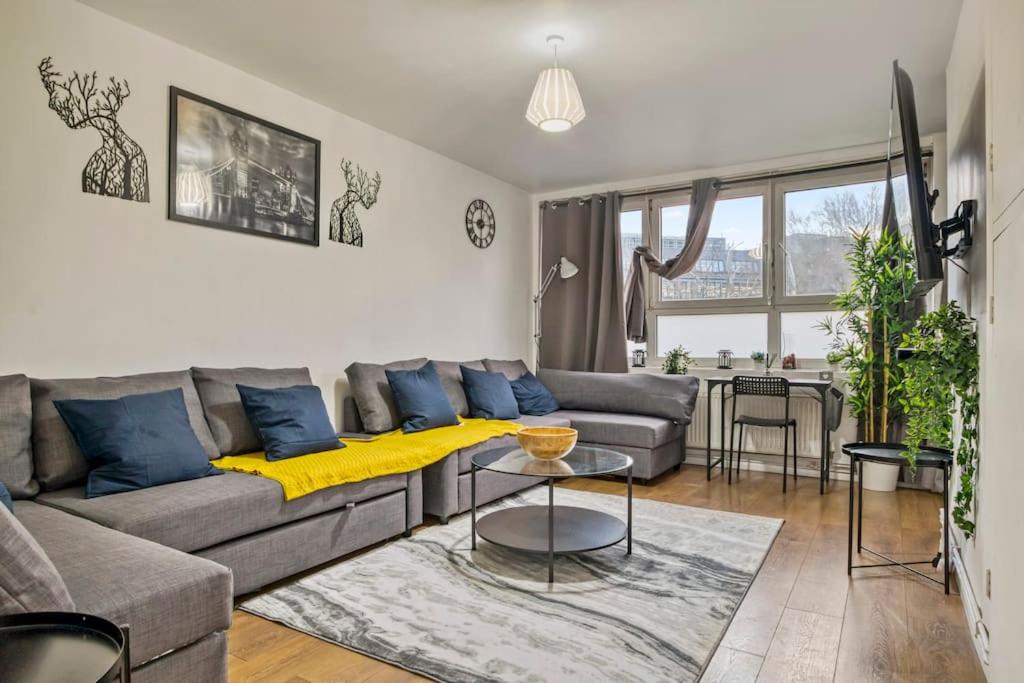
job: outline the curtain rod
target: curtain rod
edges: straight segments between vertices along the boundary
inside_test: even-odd
[[[874,165],[888,161],[886,156],[882,156],[848,162],[810,167],[784,171],[769,172],[752,175],[726,177],[719,182],[719,189],[739,184],[794,177],[829,171],[845,170]],[[657,195],[678,192],[692,189],[692,183],[664,186],[658,186],[621,192],[621,198]],[[567,204],[575,199],[582,203],[591,200],[594,196],[603,199],[599,194],[592,194],[578,198],[566,198],[541,202],[542,206],[546,204],[553,206]],[[929,158],[933,157],[933,150],[926,150],[922,152],[922,157]],[[902,153],[892,157],[895,159],[902,158]]]

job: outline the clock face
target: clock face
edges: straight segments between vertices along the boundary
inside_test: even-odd
[[[480,198],[471,202],[466,211],[466,228],[467,234],[472,243],[479,248],[487,248],[492,243],[495,236],[496,228],[494,214],[489,204]]]

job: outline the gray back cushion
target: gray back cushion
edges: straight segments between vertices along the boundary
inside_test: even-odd
[[[483,361],[486,371],[491,372],[499,372],[503,374],[511,381],[517,380],[530,370],[523,360],[500,360],[486,359]]]
[[[29,498],[38,493],[39,488],[37,483],[33,478],[33,468],[31,442],[32,418],[32,409],[29,379],[23,375],[0,376],[0,483],[4,484],[14,499]]]
[[[134,394],[150,393],[178,388],[182,390],[191,427],[211,460],[220,456],[205,419],[198,394],[188,371],[182,371],[141,374],[132,376],[50,380],[30,379],[32,401],[33,455],[36,480],[44,490],[58,489],[83,479],[88,471],[87,463],[53,404],[56,399],[112,399]]]
[[[700,380],[693,376],[648,374],[644,373],[602,373],[541,369],[538,373],[538,378],[553,394],[563,409],[635,414],[666,418],[681,424],[689,424],[695,407]]]
[[[74,611],[75,607],[64,581],[49,558],[37,542],[11,512],[5,506],[0,506],[0,547],[3,551],[0,555],[0,615],[7,615],[43,611]]]
[[[244,409],[236,385],[240,384],[257,388],[270,389],[313,384],[308,368],[274,369],[246,368],[224,369],[202,368],[192,367],[191,373],[212,435],[220,455],[231,455],[256,452],[262,449],[260,439],[252,428]]]
[[[476,361],[457,362],[449,361],[433,361],[448,399],[457,414],[466,417],[469,413],[469,407],[463,384],[460,366],[464,365],[472,369],[483,371],[486,370],[483,361]]]
[[[365,432],[378,433],[396,429],[400,421],[395,407],[391,390],[384,369],[401,370],[415,370],[421,368],[427,361],[426,357],[383,364],[353,363],[345,371],[349,382],[352,395],[357,407]]]

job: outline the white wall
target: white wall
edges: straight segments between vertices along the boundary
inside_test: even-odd
[[[203,365],[309,366],[332,410],[339,376],[352,360],[377,361],[422,355],[439,358],[520,357],[529,351],[531,247],[528,196],[519,189],[190,50],[69,0],[13,0],[5,3],[0,30],[0,80],[5,101],[0,150],[3,166],[0,198],[0,374],[18,372],[47,377],[129,373]],[[321,140],[321,246],[317,248],[166,220],[169,85],[179,86]],[[110,75],[128,79],[132,89],[119,117],[124,129],[144,148],[149,164],[151,203],[145,204],[81,193],[80,171],[100,141],[95,130],[71,131],[48,106],[36,65],[48,55],[61,72],[97,70],[104,81]],[[343,156],[383,176],[379,202],[370,211],[359,210],[366,246],[360,249],[326,240],[330,204],[346,188],[338,164]],[[464,211],[477,196],[490,201],[497,218],[498,235],[489,250],[476,249],[464,233]],[[337,87],[345,87],[344,73],[338,73]]]

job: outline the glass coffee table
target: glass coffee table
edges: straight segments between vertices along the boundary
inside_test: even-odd
[[[522,551],[548,555],[548,583],[554,582],[554,555],[600,550],[626,540],[626,554],[632,554],[632,457],[607,449],[577,446],[570,454],[559,460],[538,460],[518,447],[503,447],[482,452],[472,457],[471,471],[472,549],[477,549],[477,535],[493,544]],[[547,479],[548,505],[527,505],[497,510],[477,519],[476,498],[476,474],[479,469],[519,476],[543,477]],[[554,480],[622,473],[627,477],[626,521],[604,512],[579,507],[554,504]]]

